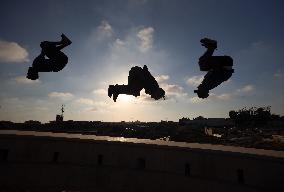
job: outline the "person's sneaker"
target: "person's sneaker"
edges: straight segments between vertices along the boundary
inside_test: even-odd
[[[28,72],[26,77],[31,80],[37,80],[39,78],[38,71],[36,71],[33,67],[29,67]]]
[[[200,41],[202,45],[203,46],[207,48],[211,48],[216,49],[217,47],[217,41],[207,38],[204,38],[200,40]]]
[[[109,85],[108,91],[108,95],[111,99],[114,89],[114,85]]]
[[[209,95],[209,91],[205,90],[197,89],[199,90],[194,90],[194,93],[197,93],[198,97],[204,99],[208,97]]]
[[[61,38],[62,36],[61,42],[66,45],[69,45],[73,42],[69,39],[62,33]]]

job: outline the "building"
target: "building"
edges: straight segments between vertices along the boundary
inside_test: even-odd
[[[203,191],[228,191],[232,192],[239,191],[245,192],[268,191],[284,191],[284,151],[278,151],[216,145],[192,143],[172,142],[144,139],[88,135],[59,133],[9,130],[0,130],[0,189],[6,191],[125,191]]]
[[[235,124],[234,120],[225,118],[208,118],[198,117],[192,120],[191,120],[188,118],[183,118],[179,119],[179,124],[182,125],[186,125],[192,127],[206,127],[204,126],[213,127],[231,127],[235,126]]]

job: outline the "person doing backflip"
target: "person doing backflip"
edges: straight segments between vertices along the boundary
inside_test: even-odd
[[[201,83],[194,92],[197,93],[198,97],[203,99],[208,97],[209,95],[209,90],[213,89],[219,85],[223,82],[228,80],[232,75],[233,72],[234,74],[234,69],[232,69],[233,63],[233,59],[229,56],[212,56],[216,48],[217,50],[217,41],[209,39],[210,38],[204,38],[200,40],[200,41],[202,45],[203,46],[207,48],[207,49],[203,55],[199,58],[199,62],[200,70],[203,71],[208,71],[208,72],[204,77],[203,81]]]
[[[61,41],[57,42],[44,41],[40,43],[40,47],[42,48],[40,55],[35,58],[33,62],[32,67],[29,67],[28,71],[27,76],[28,79],[35,80],[39,78],[38,72],[57,72],[61,70],[65,67],[68,62],[68,58],[61,50],[72,43],[63,33],[61,36]]]
[[[150,74],[146,65],[145,64],[143,68],[136,66],[131,68],[129,72],[128,81],[128,85],[117,85],[119,84],[113,85],[109,85],[108,91],[108,95],[111,99],[112,95],[115,103],[119,94],[124,94],[131,95],[136,96],[134,97],[140,96],[140,92],[143,88],[145,89],[145,93],[151,95],[151,98],[153,98],[157,100],[161,98],[165,98],[165,91],[161,88],[159,86],[157,82],[154,77]]]

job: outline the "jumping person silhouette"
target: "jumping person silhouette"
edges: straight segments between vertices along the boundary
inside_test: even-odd
[[[143,88],[145,89],[145,93],[151,95],[151,98],[153,98],[157,100],[163,97],[164,99],[165,95],[165,91],[161,88],[159,86],[157,82],[154,77],[150,74],[146,65],[145,64],[143,68],[136,66],[131,68],[129,72],[128,81],[128,85],[117,85],[119,84],[113,85],[109,85],[108,92],[108,96],[111,98],[113,94],[113,98],[115,103],[119,94],[124,94],[131,95],[136,96],[134,97],[140,96],[140,92]]]
[[[234,69],[232,69],[233,63],[233,59],[229,56],[212,56],[216,48],[217,50],[217,41],[209,39],[210,38],[204,38],[200,40],[200,41],[202,45],[203,46],[207,48],[206,52],[199,58],[199,62],[200,70],[203,71],[207,71],[209,72],[205,75],[203,80],[201,84],[197,87],[198,89],[194,91],[198,96],[200,98],[207,98],[209,95],[209,90],[213,89],[219,85],[223,82],[228,80],[232,75],[233,72],[234,74]]]
[[[57,42],[44,41],[40,43],[40,47],[42,48],[40,55],[35,58],[33,62],[32,67],[29,67],[28,71],[27,76],[28,79],[35,80],[39,78],[38,72],[57,72],[61,70],[65,67],[68,62],[68,58],[61,50],[72,43],[63,33],[61,36],[61,41]],[[45,58],[46,55],[48,59]]]

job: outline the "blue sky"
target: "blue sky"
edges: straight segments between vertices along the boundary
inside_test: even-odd
[[[77,1],[73,0],[19,1],[11,1],[1,2],[0,13],[0,106],[0,120],[11,120],[17,122],[21,122],[32,119],[44,122],[54,119],[62,104],[66,105],[65,119],[81,120],[124,121],[140,120],[144,121],[177,120],[182,117],[188,117],[192,118],[201,115],[207,117],[227,117],[230,110],[254,106],[272,106],[272,112],[284,115],[284,97],[283,36],[284,32],[283,21],[284,17],[282,1],[256,0],[247,1],[243,0],[236,1],[230,0],[125,0]],[[193,91],[206,73],[200,71],[197,63],[204,50],[199,41],[203,36],[218,40],[218,49],[214,55],[230,55],[234,60],[234,66],[235,72],[230,80],[224,83],[212,91],[208,99],[202,100],[197,98]],[[138,98],[120,95],[116,104],[108,97],[106,91],[109,84],[126,84],[129,69],[136,65],[141,66],[146,65],[166,91],[167,99],[158,101],[150,100],[148,96],[144,94]],[[44,40],[60,40],[61,33],[65,33],[74,43],[63,50],[69,58],[69,62],[63,70],[57,73],[41,73],[38,81],[30,81],[25,78],[26,72],[32,61],[40,52],[39,43]]]

